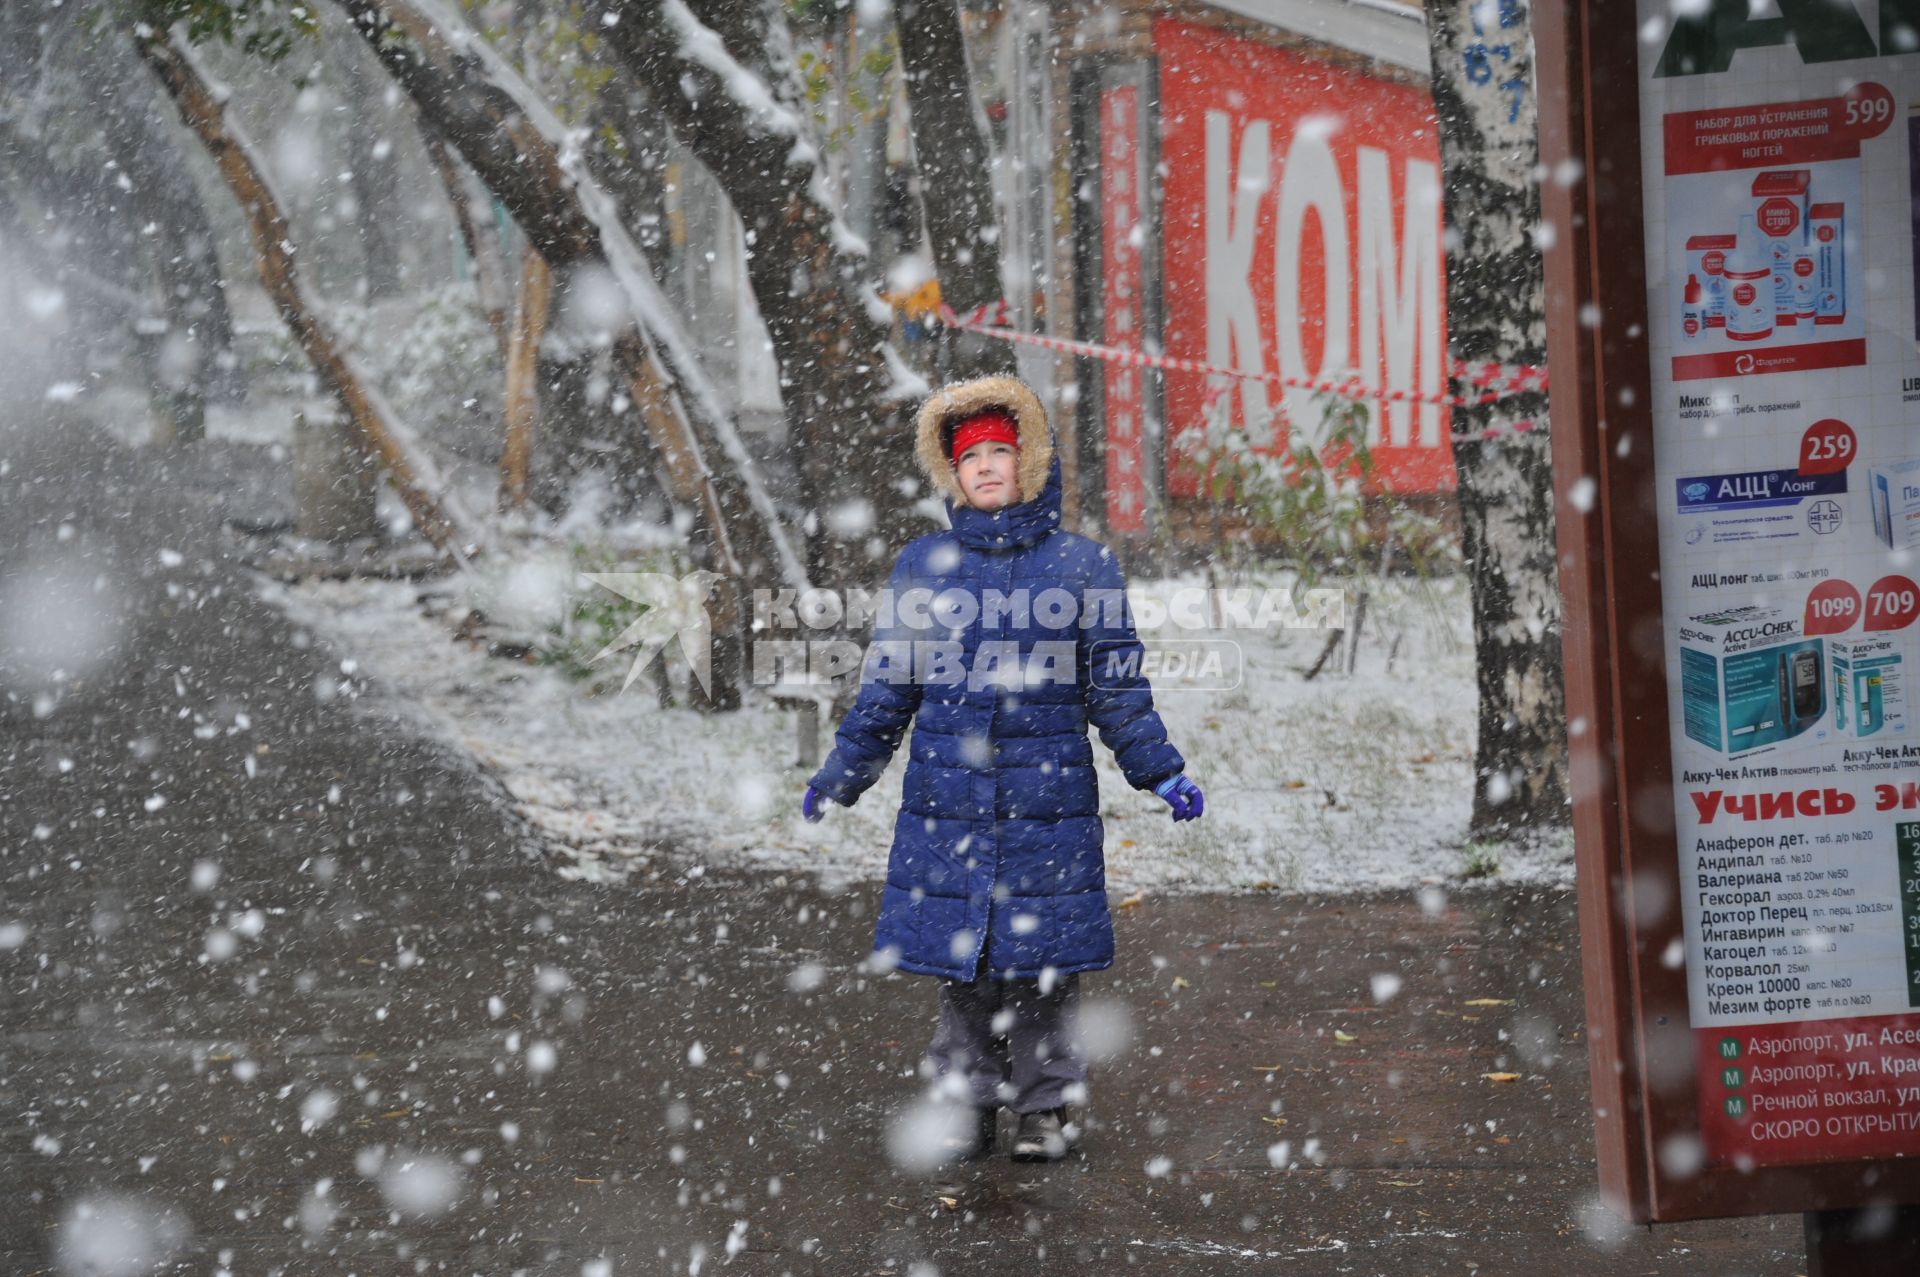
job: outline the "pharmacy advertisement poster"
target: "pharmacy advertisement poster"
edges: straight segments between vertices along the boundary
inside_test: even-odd
[[[1675,381],[1865,365],[1865,310],[1846,304],[1863,292],[1860,254],[1847,255],[1848,210],[1861,217],[1861,144],[1888,130],[1891,100],[1880,85],[1863,85],[1838,98],[1668,113],[1664,118],[1664,198],[1668,217],[1666,255],[1684,266],[1686,277],[1666,308],[1673,339],[1672,373]],[[1777,132],[1798,134],[1794,145],[1752,145],[1751,138]]]
[[[1661,0],[1642,0],[1640,89],[1651,384],[1681,898],[1650,907],[1677,909],[1685,942],[1662,959],[1686,969],[1704,1164],[1744,1168],[1920,1154],[1920,445],[1919,257],[1920,37],[1887,5],[1701,7],[1690,13]]]

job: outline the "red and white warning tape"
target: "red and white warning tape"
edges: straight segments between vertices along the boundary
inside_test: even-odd
[[[1547,370],[1539,366],[1453,361],[1451,374],[1458,381],[1481,388],[1482,393],[1472,396],[1364,386],[1357,377],[1339,381],[1250,372],[1195,360],[1021,331],[1005,326],[1009,316],[1005,299],[995,304],[978,306],[964,318],[943,304],[940,311],[942,323],[1001,340],[1133,366],[1232,378],[1333,394],[1340,397],[1373,401],[1421,403],[1447,407],[1486,405],[1523,393],[1544,392],[1548,385]],[[1506,434],[1526,434],[1541,429],[1535,421],[1525,419],[1454,437],[1463,440],[1491,439]]]

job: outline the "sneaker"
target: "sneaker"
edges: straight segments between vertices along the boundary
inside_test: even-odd
[[[1012,1154],[1013,1160],[1025,1162],[1047,1162],[1061,1160],[1078,1143],[1079,1127],[1066,1105],[1055,1109],[1021,1115],[1019,1127]]]
[[[946,1137],[943,1142],[944,1150],[950,1159],[968,1161],[993,1153],[997,1142],[998,1107],[976,1107],[972,1110],[973,1120],[968,1127]]]

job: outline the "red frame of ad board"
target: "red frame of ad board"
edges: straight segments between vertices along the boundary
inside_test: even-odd
[[[1230,115],[1230,165],[1237,166],[1248,118],[1259,117],[1271,125],[1270,192],[1260,200],[1251,258],[1251,290],[1265,369],[1279,372],[1274,274],[1278,195],[1290,141],[1299,122],[1326,113],[1342,119],[1330,145],[1345,207],[1347,331],[1342,338],[1351,361],[1360,351],[1358,148],[1377,148],[1389,157],[1395,261],[1408,250],[1402,231],[1408,192],[1405,162],[1411,158],[1440,167],[1438,140],[1430,92],[1422,87],[1369,75],[1311,53],[1277,48],[1215,28],[1164,16],[1154,18],[1153,39],[1159,74],[1159,109],[1163,156],[1187,156],[1189,162],[1170,164],[1163,180],[1165,334],[1167,354],[1208,360],[1206,245],[1206,111],[1212,107]],[[1448,407],[1432,408],[1433,445],[1381,444],[1372,449],[1382,487],[1399,492],[1450,492],[1455,486]],[[1317,211],[1303,216],[1298,284],[1301,301],[1300,343],[1309,367],[1320,364],[1328,342],[1325,303],[1313,307],[1306,299],[1325,293],[1327,239]],[[1176,468],[1176,444],[1203,420],[1209,379],[1199,373],[1166,374],[1168,494],[1179,499],[1197,495],[1199,484],[1190,467]],[[1412,362],[1416,385],[1443,392],[1447,388],[1443,211],[1436,200],[1432,213],[1435,245],[1432,285],[1438,296],[1437,373],[1429,380],[1416,352]],[[1274,452],[1287,443],[1286,422],[1276,419]],[[1387,405],[1371,403],[1377,423]]]
[[[1602,1190],[1615,1208],[1641,1222],[1853,1208],[1881,1202],[1920,1202],[1920,1158],[1874,1158],[1738,1168],[1709,1166],[1689,1175],[1670,1175],[1659,1154],[1667,1140],[1701,1130],[1686,972],[1661,960],[1682,932],[1679,909],[1637,909],[1647,887],[1676,900],[1681,889],[1676,833],[1652,430],[1636,11],[1623,0],[1578,0],[1533,9],[1542,159],[1550,172],[1576,162],[1578,181],[1543,185],[1543,215],[1559,232],[1545,257],[1553,439],[1568,720],[1586,725],[1571,741],[1576,861],[1597,1150]],[[1597,500],[1574,497],[1585,481],[1598,485]],[[1591,306],[1599,325],[1583,325],[1579,316]]]

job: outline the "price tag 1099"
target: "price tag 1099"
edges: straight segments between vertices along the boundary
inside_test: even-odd
[[[1830,580],[1815,586],[1808,596],[1804,615],[1803,632],[1808,637],[1845,633],[1862,618],[1862,600],[1858,591],[1846,581]]]

